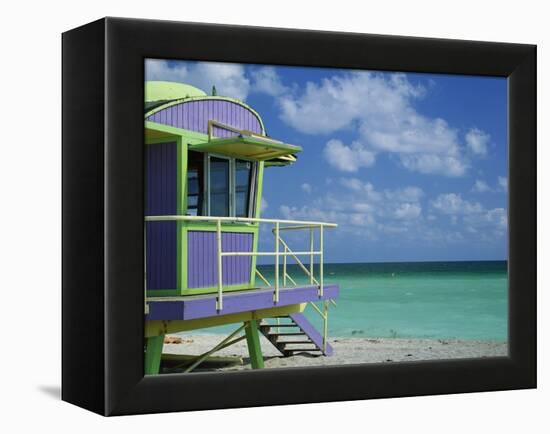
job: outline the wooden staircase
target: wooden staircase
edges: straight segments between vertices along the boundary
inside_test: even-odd
[[[323,351],[323,337],[302,313],[294,313],[287,316],[279,317],[279,324],[262,320],[259,326],[260,331],[286,358],[300,352],[316,353],[319,355],[331,356],[334,350],[327,341],[325,349]]]

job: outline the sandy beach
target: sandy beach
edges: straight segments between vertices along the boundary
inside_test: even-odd
[[[276,368],[337,365],[364,363],[389,363],[426,360],[494,357],[507,356],[508,348],[506,342],[465,340],[447,340],[384,338],[331,338],[330,342],[334,349],[334,355],[330,357],[318,356],[307,353],[300,353],[290,357],[284,357],[261,335],[261,344],[266,368]],[[169,360],[180,355],[199,355],[208,351],[225,337],[221,335],[182,335],[177,336],[183,340],[178,344],[165,344],[163,351],[167,356],[163,364],[163,372],[179,372],[172,368],[177,364],[182,365],[181,361]],[[215,358],[200,365],[194,372],[238,370],[251,369],[247,350],[246,341],[241,341],[214,354]]]

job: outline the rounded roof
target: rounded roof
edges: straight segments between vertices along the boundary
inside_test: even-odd
[[[199,97],[208,95],[204,91],[188,84],[174,82],[160,81],[145,81],[145,102],[165,101],[195,97]]]

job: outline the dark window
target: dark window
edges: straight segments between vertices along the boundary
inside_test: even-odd
[[[254,216],[251,210],[253,202],[255,178],[255,163],[243,160],[215,156],[189,150],[188,155],[187,188],[187,215],[196,216],[225,216],[248,217]]]
[[[215,157],[210,157],[209,177],[210,203],[210,216],[230,216],[230,160],[228,159]]]
[[[249,217],[250,199],[251,193],[250,189],[252,180],[252,163],[247,161],[239,160],[235,160],[235,213],[236,217]]]
[[[198,215],[203,215],[204,167],[204,154],[199,152],[189,151],[188,156],[187,186],[188,190],[187,197],[187,215],[197,216]]]

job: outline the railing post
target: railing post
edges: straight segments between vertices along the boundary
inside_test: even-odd
[[[324,241],[323,232],[323,225],[320,225],[320,271],[319,269],[320,277],[319,281],[320,285],[319,292],[319,296],[322,297],[324,293],[323,281],[324,277],[324,253],[323,249],[324,249],[323,245]]]
[[[222,263],[222,239],[221,224],[221,220],[218,219],[217,222],[216,232],[217,246],[217,253],[218,275],[218,292],[217,301],[216,306],[217,304],[217,310],[221,311],[223,308],[223,283],[222,278],[223,280]]]
[[[327,342],[328,330],[328,302],[326,299],[324,302],[324,312],[323,319],[324,317],[323,332],[323,352],[326,353]]]
[[[314,275],[313,277],[314,269],[314,257],[313,253],[314,249],[314,229],[312,226],[310,229],[310,271],[309,269],[310,275],[310,285],[313,285],[314,281]]]
[[[275,285],[274,302],[278,304],[279,298],[279,224],[278,220],[275,224],[275,237],[276,241],[275,248]]]
[[[283,287],[286,287],[287,275],[287,254],[286,256],[287,250],[288,250],[286,244],[284,247],[284,251],[285,255],[283,257]]]

